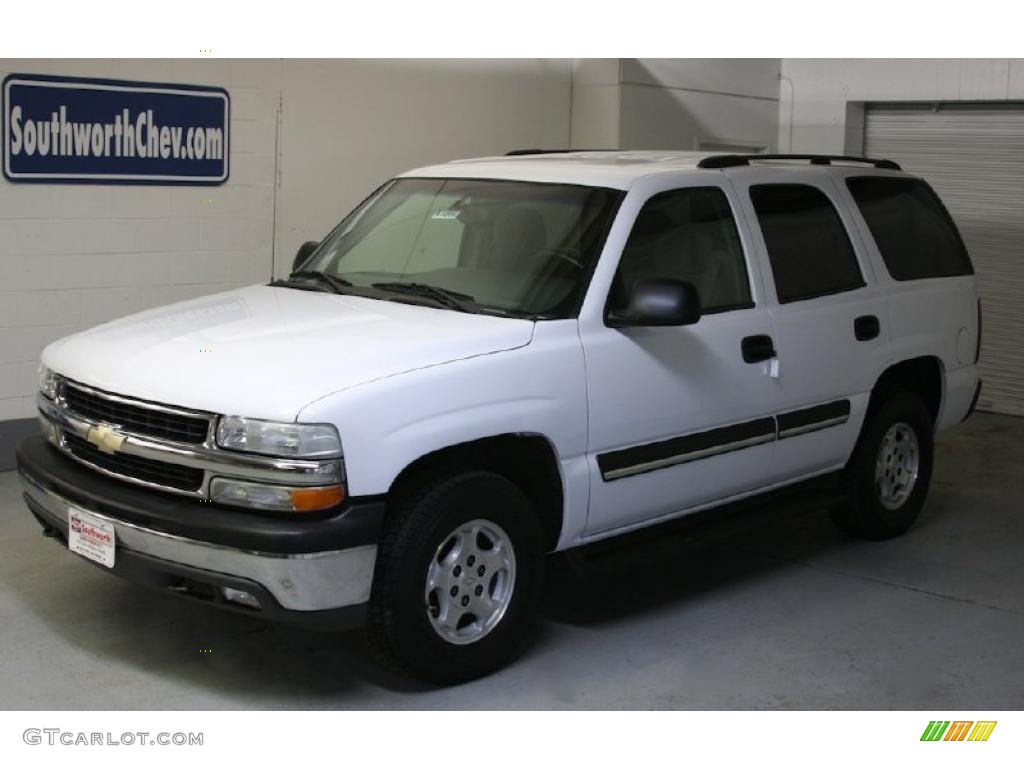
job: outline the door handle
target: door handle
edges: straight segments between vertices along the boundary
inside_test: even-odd
[[[771,359],[777,357],[772,338],[767,335],[754,335],[743,338],[741,344],[741,351],[744,362],[749,363],[755,363]]]
[[[873,315],[866,315],[855,318],[854,325],[855,336],[857,340],[862,341],[870,340],[878,337],[880,333],[880,323],[878,317]]]

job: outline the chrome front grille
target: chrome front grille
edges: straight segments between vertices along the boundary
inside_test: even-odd
[[[214,433],[216,418],[214,414],[140,400],[100,390],[60,377],[54,401],[39,393],[37,400],[41,418],[52,427],[51,442],[71,458],[101,473],[145,487],[198,498],[208,498],[210,481],[217,476],[288,486],[318,486],[334,484],[344,480],[344,471],[339,459],[318,460],[271,457],[221,449],[215,445]]]
[[[109,424],[129,433],[187,444],[203,444],[210,434],[212,420],[209,416],[160,405],[128,400],[119,396],[82,386],[70,381],[63,381],[59,397],[70,412],[87,420]]]
[[[65,445],[72,455],[84,462],[107,472],[123,477],[133,479],[157,486],[170,487],[181,491],[198,492],[202,487],[204,480],[204,470],[123,454],[106,454],[91,443],[71,433],[65,435]]]

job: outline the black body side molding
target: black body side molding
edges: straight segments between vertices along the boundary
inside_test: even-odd
[[[850,400],[843,399],[810,407],[639,445],[598,455],[597,462],[604,481],[612,481],[779,440],[794,437],[845,423],[851,412]]]

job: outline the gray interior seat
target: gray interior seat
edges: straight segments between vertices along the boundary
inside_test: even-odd
[[[547,238],[546,225],[543,217],[534,207],[515,205],[504,210],[496,219],[493,227],[492,246],[489,253],[484,257],[483,266],[487,268],[506,271],[532,271],[534,264],[534,257],[546,249]]]

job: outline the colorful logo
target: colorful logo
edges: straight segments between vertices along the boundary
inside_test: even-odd
[[[998,721],[930,721],[920,740],[925,741],[988,741]]]

